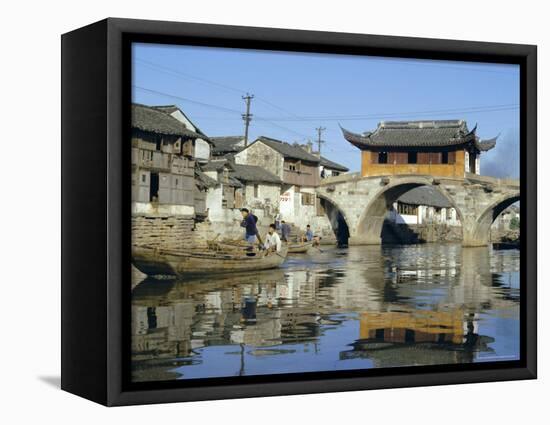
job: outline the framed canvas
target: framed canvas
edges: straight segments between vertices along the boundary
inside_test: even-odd
[[[110,18],[62,35],[62,389],[106,405],[119,405],[465,383],[536,378],[536,46],[137,20]]]

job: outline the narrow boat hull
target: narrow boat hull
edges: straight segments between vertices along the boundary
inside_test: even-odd
[[[304,243],[296,243],[292,244],[292,243],[288,245],[288,253],[307,253],[307,251],[311,248],[313,243],[311,242],[306,242]]]
[[[267,253],[263,251],[243,252],[225,252],[213,251],[201,252],[160,250],[155,248],[134,246],[132,250],[132,261],[136,268],[149,276],[167,275],[172,276],[179,276],[209,274],[217,274],[263,270],[279,267],[285,260],[287,253],[286,247],[277,253]]]

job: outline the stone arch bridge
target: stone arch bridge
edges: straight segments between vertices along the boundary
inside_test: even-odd
[[[488,244],[491,224],[502,211],[520,199],[519,180],[499,179],[467,173],[462,179],[424,175],[399,175],[368,177],[361,177],[358,172],[325,179],[317,189],[317,196],[331,204],[341,212],[348,226],[350,235],[349,244],[380,244],[384,218],[391,205],[404,193],[418,186],[432,186],[441,192],[455,209],[462,225],[464,246],[484,246]]]

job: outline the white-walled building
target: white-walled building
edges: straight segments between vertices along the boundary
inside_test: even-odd
[[[259,219],[259,226],[264,227],[273,222],[279,210],[279,201],[282,182],[278,177],[261,167],[242,164],[236,164],[224,158],[210,161],[202,167],[202,172],[217,183],[217,187],[211,187],[206,194],[206,205],[208,212],[208,220],[212,223],[229,228],[222,233],[241,233],[239,225],[241,218],[240,208],[249,208]]]
[[[444,196],[440,192],[433,188],[428,186],[422,186],[413,189],[402,195],[393,205],[387,215],[387,219],[396,224],[416,225],[429,224],[442,224],[450,226],[461,226],[456,210]]]
[[[330,220],[321,204],[320,199],[316,197],[315,189],[321,181],[322,167],[326,168],[326,174],[334,174],[347,171],[346,167],[321,157],[311,152],[311,144],[307,145],[290,144],[282,141],[262,136],[234,155],[235,163],[259,166],[278,176],[282,181],[279,205],[279,218],[295,226],[303,232],[308,224],[312,227],[314,234],[326,237],[334,237],[333,227]]]

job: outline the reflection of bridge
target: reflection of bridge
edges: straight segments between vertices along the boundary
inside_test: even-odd
[[[467,173],[465,178],[440,177],[427,175],[401,175],[361,177],[358,172],[325,179],[317,189],[317,195],[331,204],[341,212],[349,229],[350,237],[350,244],[380,244],[384,218],[390,206],[402,195],[415,187],[429,185],[438,189],[449,201],[456,210],[462,224],[464,246],[483,246],[488,244],[490,227],[495,218],[506,208],[519,200],[520,192],[518,180],[499,179]]]

